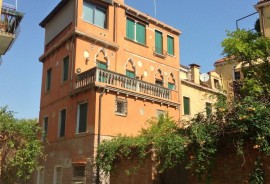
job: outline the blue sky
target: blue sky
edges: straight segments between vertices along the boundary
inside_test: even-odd
[[[191,63],[196,63],[202,66],[202,72],[206,72],[214,69],[213,64],[215,61],[222,57],[221,53],[222,49],[220,45],[221,41],[226,37],[226,30],[236,30],[236,20],[256,11],[253,6],[259,0],[214,0],[202,1],[196,0],[192,1],[170,0],[156,0],[156,9],[157,11],[156,18],[182,31],[180,38],[180,60],[181,64],[187,65]],[[59,2],[59,0],[39,1],[35,0],[21,1],[18,0],[18,10],[25,13],[25,17],[21,23],[21,29],[20,34],[10,51],[5,54],[2,58],[3,62],[0,68],[0,106],[8,105],[10,110],[14,111],[17,118],[38,118],[39,112],[42,65],[37,58],[43,54],[44,34],[44,30],[38,25],[41,21]],[[126,4],[154,17],[154,0],[125,0]],[[252,29],[255,21],[258,17],[257,13],[256,15],[239,22],[239,27],[242,28]],[[16,0],[5,0],[11,2]]]

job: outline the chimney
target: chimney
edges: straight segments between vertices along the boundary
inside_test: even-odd
[[[199,84],[200,84],[200,66],[196,64],[190,64],[189,67],[190,65],[191,75],[191,79],[192,79],[194,83]]]

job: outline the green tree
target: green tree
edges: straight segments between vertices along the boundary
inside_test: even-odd
[[[25,119],[19,120],[14,118],[13,112],[7,110],[7,107],[0,107],[0,142],[1,164],[1,172],[0,183],[11,183],[9,184],[18,183],[26,183],[27,181],[38,164],[38,160],[43,156],[42,151],[42,146],[40,141],[37,136],[40,132],[36,119],[32,119],[26,120]]]

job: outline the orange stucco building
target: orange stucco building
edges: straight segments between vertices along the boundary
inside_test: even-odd
[[[44,54],[39,58],[43,65],[41,98],[39,123],[45,133],[42,137],[47,155],[46,161],[42,162],[33,179],[34,183],[95,183],[97,178],[102,177],[94,166],[94,158],[97,146],[102,139],[109,138],[118,134],[136,135],[140,129],[147,126],[146,121],[152,117],[167,112],[178,121],[181,117],[181,99],[179,73],[179,41],[180,31],[130,7],[124,4],[124,0],[62,0],[40,24],[45,30]]]

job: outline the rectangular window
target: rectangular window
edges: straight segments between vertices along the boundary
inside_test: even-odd
[[[132,71],[126,70],[126,76],[131,78],[135,78],[135,73]]]
[[[59,167],[55,167],[54,170],[54,180],[53,184],[62,184],[62,178],[63,168],[58,166]]]
[[[43,120],[43,131],[42,140],[46,140],[47,139],[48,129],[48,117],[45,117]]]
[[[156,112],[156,117],[158,118],[165,115],[165,111],[163,110],[157,109]]]
[[[159,54],[163,55],[163,37],[162,32],[156,30],[155,33],[155,52]]]
[[[52,69],[51,68],[47,70],[46,81],[46,91],[49,91],[51,88],[52,72]]]
[[[77,118],[77,133],[81,133],[86,132],[87,126],[87,103],[82,103],[84,104],[80,104],[78,105]]]
[[[59,137],[63,137],[65,136],[65,132],[66,118],[66,109],[64,109],[60,111],[59,116]]]
[[[236,80],[240,80],[241,76],[240,71],[234,71],[234,79]]]
[[[64,58],[63,61],[62,76],[62,81],[66,81],[68,79],[69,65],[69,56],[68,56]]]
[[[127,101],[126,99],[116,98],[116,109],[115,111],[116,115],[125,116],[127,116]]]
[[[206,112],[207,118],[208,116],[209,118],[212,113],[212,104],[207,102],[206,103]]]
[[[214,85],[216,89],[220,89],[221,88],[220,85],[219,80],[215,79],[214,80]]]
[[[144,45],[146,44],[146,30],[145,25],[138,22],[134,20],[127,18],[126,25],[126,36],[127,38],[137,42]]]
[[[175,90],[175,84],[173,83],[168,83],[168,88],[171,90]]]
[[[45,168],[41,167],[37,169],[37,184],[44,184],[44,169]]]
[[[183,98],[184,104],[184,115],[190,115],[190,98],[186,97]]]
[[[85,175],[85,166],[83,165],[76,165],[78,166],[73,166],[73,177],[84,177]]]
[[[170,36],[167,36],[167,50],[168,54],[173,55],[174,55],[174,38]]]
[[[107,21],[106,12],[107,11],[106,8],[84,1],[83,4],[83,20],[84,20],[88,22],[103,28],[106,28]]]

